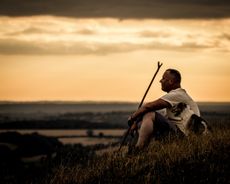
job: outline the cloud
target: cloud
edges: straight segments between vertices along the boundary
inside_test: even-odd
[[[97,32],[91,29],[85,28],[86,29],[82,29],[76,32],[77,34],[88,35],[93,35],[97,33]]]
[[[113,0],[55,0],[40,1],[34,0],[2,0],[0,8],[0,15],[13,16],[47,15],[62,16],[81,18],[98,17],[110,17],[122,19],[131,18],[161,18],[165,19],[178,18],[223,18],[230,17],[230,0],[125,0],[121,1]]]
[[[47,32],[43,30],[38,28],[32,27],[29,28],[25,28],[27,29],[17,31],[13,31],[9,33],[8,33],[5,35],[12,36],[17,36],[25,34],[27,35],[32,34],[42,34]],[[49,30],[47,33],[51,33]]]
[[[229,33],[229,28],[228,24],[230,19],[206,20],[192,20],[188,21],[182,20],[125,20],[121,22],[116,19],[80,19],[60,18],[49,16],[34,16],[36,17],[9,18],[11,17],[0,18],[0,54],[41,55],[64,54],[72,54],[85,55],[89,54],[100,55],[104,55],[116,53],[129,52],[141,50],[164,50],[197,51],[213,49],[220,51],[229,51],[230,45]]]
[[[41,53],[39,47],[37,43],[33,43],[25,41],[20,41],[12,39],[1,39],[0,42],[0,53],[3,54],[33,54],[37,54]]]
[[[63,55],[67,54],[75,55],[73,54],[82,55],[87,55],[91,54],[98,55],[105,55],[117,53],[122,53],[143,50],[173,50],[184,51],[189,50],[200,51],[200,49],[206,49],[213,48],[214,45],[201,44],[194,42],[181,42],[180,44],[170,43],[165,43],[158,41],[153,41],[149,43],[133,43],[129,42],[113,43],[91,42],[84,42],[78,41],[70,43],[68,42],[55,41],[47,43],[36,42],[32,42],[13,40],[0,40],[0,54],[4,54],[6,55],[10,54],[21,55]]]
[[[230,34],[228,33],[223,33],[218,37],[221,39],[225,39],[229,41],[230,41]]]
[[[157,31],[151,31],[148,30],[140,32],[140,36],[148,38],[149,36],[149,38],[154,37],[168,37],[173,35],[169,32],[167,31],[161,31],[163,30]]]

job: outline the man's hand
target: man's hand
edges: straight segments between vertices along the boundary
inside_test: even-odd
[[[133,117],[131,116],[133,115],[129,116],[128,121],[128,126],[131,127],[133,125],[134,121]]]
[[[133,122],[133,123],[130,129],[131,132],[137,130],[138,128],[138,126],[136,122]]]

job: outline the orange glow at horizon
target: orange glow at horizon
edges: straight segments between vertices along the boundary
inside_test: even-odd
[[[119,56],[115,55],[110,58],[110,61],[103,57],[84,57],[79,59],[74,56],[67,56],[63,57],[49,56],[38,57],[30,56],[17,56],[16,62],[14,56],[3,56],[6,60],[4,68],[0,74],[1,88],[0,86],[1,96],[1,100],[31,101],[44,100],[55,100],[82,101],[86,100],[105,101],[138,101],[143,95],[152,76],[156,69],[156,65],[157,61],[146,60],[154,53],[138,53],[131,56]],[[180,71],[182,75],[182,86],[193,96],[196,101],[230,101],[229,98],[230,91],[229,86],[229,65],[227,60],[223,63],[214,62],[213,66],[204,61],[204,63],[188,61],[184,62],[177,59],[171,60],[162,59],[163,66],[154,82],[152,87],[146,99],[148,101],[158,97],[164,93],[161,90],[159,81],[165,69],[174,67]],[[130,62],[124,62],[122,59],[126,57],[130,57]],[[142,54],[150,56],[146,59],[142,59]],[[165,58],[163,55],[158,58]],[[33,58],[33,62],[29,61]]]

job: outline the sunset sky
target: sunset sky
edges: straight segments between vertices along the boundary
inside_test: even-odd
[[[2,0],[0,10],[0,100],[19,101],[59,100],[68,101],[140,101],[157,67],[157,61],[161,61],[163,65],[145,101],[150,101],[164,94],[161,90],[159,81],[164,71],[168,68],[176,68],[182,73],[182,85],[195,101],[230,101],[230,60],[230,2],[226,0],[151,0],[125,0],[121,1],[109,0],[51,0],[43,1],[29,0]]]

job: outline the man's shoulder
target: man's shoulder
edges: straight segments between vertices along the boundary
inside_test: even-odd
[[[161,99],[168,101],[173,101],[174,103],[179,102],[177,103],[181,102],[185,102],[193,100],[192,99],[183,88],[178,88],[173,90],[172,90],[166,94],[161,97]]]
[[[185,90],[181,88],[176,88],[178,89],[174,89],[169,92],[163,96],[181,96],[188,95]]]

